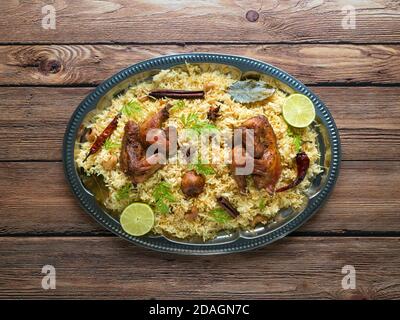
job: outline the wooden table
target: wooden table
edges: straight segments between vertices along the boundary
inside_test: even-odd
[[[133,1],[127,0],[43,1],[1,1],[0,41],[0,296],[4,298],[244,298],[265,299],[288,298],[400,298],[400,133],[400,2],[394,0],[334,1],[277,0],[271,1]],[[196,257],[161,254],[137,247],[108,233],[81,210],[66,184],[61,163],[62,140],[68,119],[81,100],[100,82],[121,69],[147,58],[179,52],[213,52],[243,55],[268,62],[284,69],[308,85],[329,107],[340,130],[343,158],[339,180],[330,200],[315,217],[295,233],[271,245],[254,251],[224,256]],[[56,290],[42,290],[43,265],[53,265],[56,269]],[[356,290],[342,289],[342,268],[350,264],[356,269]],[[57,29],[44,29],[42,8],[47,2],[55,7]],[[356,10],[356,29],[343,28],[342,22],[347,23],[344,5],[353,5]]]

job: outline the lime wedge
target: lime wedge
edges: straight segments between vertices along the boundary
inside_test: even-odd
[[[152,228],[154,224],[154,214],[151,208],[147,204],[141,203],[133,203],[126,207],[122,213],[120,217],[120,222],[122,227],[124,231],[131,235],[136,236],[141,236],[149,232]]]
[[[304,128],[310,125],[314,121],[315,117],[315,109],[313,104],[311,100],[307,96],[300,94],[291,94],[286,100],[283,106],[282,110],[283,116],[286,122],[290,125],[294,127],[300,128]]]

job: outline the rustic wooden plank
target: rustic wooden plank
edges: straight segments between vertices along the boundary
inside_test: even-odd
[[[0,243],[0,298],[48,298],[151,299],[205,299],[301,299],[400,299],[400,238],[308,238],[294,237],[283,239],[260,250],[225,256],[179,256],[154,252],[140,248],[120,239],[99,237],[93,238],[5,238]],[[56,269],[56,290],[46,290],[41,289],[42,276],[41,271],[44,265],[53,265]],[[356,271],[356,290],[343,290],[341,285],[344,275],[340,272],[345,265],[353,265]]]
[[[200,52],[216,52],[230,54],[242,55],[268,62],[282,68],[304,82],[309,84],[322,82],[327,83],[400,83],[400,45],[325,45],[321,44],[285,45],[223,45],[191,45],[181,46],[173,45],[155,46],[133,45],[50,45],[0,46],[0,85],[95,85],[114,74],[118,71],[140,61],[162,55],[177,53]]]
[[[0,22],[0,38],[2,42],[39,42],[43,43],[94,42],[139,42],[143,43],[174,42],[194,42],[229,41],[274,42],[317,41],[392,42],[400,40],[399,16],[400,8],[398,1],[388,0],[338,1],[300,1],[295,0],[265,1],[201,1],[141,1],[119,0],[98,1],[94,0],[59,2],[52,3],[56,11],[56,29],[43,29],[42,24],[44,2],[39,0],[29,2],[3,1],[0,7],[4,17]],[[350,4],[356,11],[356,24],[354,29],[343,27],[343,22],[348,22],[346,9]]]
[[[62,141],[67,123],[74,110],[79,103],[91,90],[90,88],[61,88],[1,87],[0,92],[0,160],[61,160]],[[318,94],[331,110],[339,128],[342,141],[343,158],[347,160],[398,160],[400,156],[400,139],[399,130],[400,116],[399,99],[400,87],[364,87],[360,88],[342,87],[313,87],[312,89]]]
[[[24,162],[14,163],[3,163],[0,166],[0,214],[2,221],[0,228],[0,234],[60,234],[105,233],[104,229],[89,218],[79,206],[77,201],[73,197],[65,180],[61,163]],[[396,232],[400,231],[400,216],[397,211],[400,206],[400,200],[398,196],[398,183],[400,179],[400,162],[370,161],[363,162],[353,161],[344,161],[342,165],[338,182],[330,198],[321,211],[301,228],[300,231],[327,232],[359,231]]]

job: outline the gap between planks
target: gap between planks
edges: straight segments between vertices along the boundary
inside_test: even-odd
[[[326,45],[352,45],[356,46],[377,45],[400,45],[400,41],[384,42],[380,41],[374,42],[365,42],[343,41],[340,40],[336,41],[320,41],[299,40],[295,41],[277,41],[275,42],[257,41],[187,41],[183,42],[175,41],[147,42],[129,41],[103,41],[81,42],[70,42],[66,43],[60,42],[43,41],[21,42],[0,42],[0,46],[23,46],[27,45],[31,46],[38,45],[53,45],[58,46],[81,45],[129,45],[162,46],[173,45],[182,47],[196,45],[207,45],[211,46],[230,45],[307,45],[319,45],[317,44]]]
[[[321,82],[311,83],[305,82],[304,85],[311,87],[318,87],[322,88],[329,87],[344,87],[342,86],[358,88],[359,87],[373,87],[378,88],[382,87],[383,88],[392,87],[396,88],[400,87],[400,82],[389,83],[369,82]],[[86,89],[84,88],[91,89],[96,88],[102,83],[98,84],[84,83],[78,84],[38,84],[40,85],[32,84],[20,84],[22,85],[14,84],[0,84],[0,88],[25,88],[23,87],[30,88],[81,88]]]
[[[345,231],[341,232],[331,231],[294,231],[284,237],[294,237],[305,238],[312,237],[335,238],[351,238],[355,237],[368,238],[400,238],[400,231]],[[72,232],[36,233],[35,232],[29,233],[10,233],[0,234],[0,238],[97,238],[121,238],[104,228],[104,232],[101,231],[97,232]]]

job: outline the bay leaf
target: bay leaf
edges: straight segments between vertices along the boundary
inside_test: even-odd
[[[238,81],[234,83],[228,88],[228,92],[231,96],[234,101],[241,103],[249,103],[254,102],[261,101],[271,96],[275,91],[275,89],[269,86],[266,82],[262,81],[258,81],[250,79],[251,80]]]

